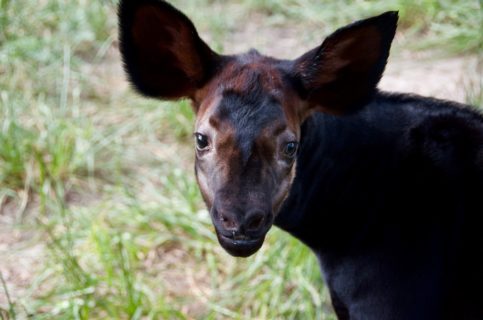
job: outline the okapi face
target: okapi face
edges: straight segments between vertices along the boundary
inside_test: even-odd
[[[294,178],[301,122],[314,111],[342,114],[356,110],[373,94],[384,69],[397,23],[397,13],[391,12],[353,24],[338,30],[324,41],[322,45],[293,60],[280,60],[264,56],[253,50],[242,55],[226,56],[216,54],[202,41],[192,23],[186,16],[164,1],[150,0],[123,0],[119,11],[121,52],[129,78],[138,91],[148,96],[163,99],[177,99],[185,97],[191,99],[196,116],[195,132],[196,176],[204,200],[210,212],[220,244],[231,254],[237,256],[249,256],[258,250],[290,190],[290,185]]]
[[[300,136],[300,118],[293,107],[300,102],[287,80],[288,75],[284,72],[280,61],[261,56],[255,50],[243,55],[228,58],[224,67],[212,81],[205,86],[197,109],[197,118],[195,128],[196,160],[195,165],[197,180],[204,199],[209,209],[221,245],[233,255],[244,256],[254,253],[262,244],[265,236],[290,189],[290,185],[294,177],[296,153]]]

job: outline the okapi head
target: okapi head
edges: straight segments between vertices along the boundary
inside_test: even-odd
[[[319,46],[294,60],[282,60],[262,55],[254,50],[238,55],[221,55],[214,52],[199,36],[192,22],[182,13],[166,2],[155,0],[123,0],[120,5],[120,44],[126,72],[135,88],[146,96],[162,99],[190,98],[196,116],[194,139],[196,156],[195,167],[196,176],[204,200],[209,210],[220,244],[233,256],[248,256],[260,249],[266,234],[289,193],[294,176],[302,122],[314,111],[342,114],[356,110],[373,95],[383,72],[397,25],[397,12],[390,12],[357,22],[336,31]]]

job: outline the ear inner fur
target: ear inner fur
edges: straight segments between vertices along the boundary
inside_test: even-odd
[[[131,82],[137,90],[148,96],[166,99],[177,99],[183,97],[193,97],[198,89],[215,74],[223,58],[211,50],[199,36],[192,22],[182,13],[164,1],[141,0],[139,1],[123,1],[119,11],[120,23],[120,47],[125,67]]]
[[[360,106],[372,95],[383,73],[389,54],[390,47],[397,25],[397,12],[389,12],[378,16],[357,22],[336,31],[325,40],[322,45],[304,54],[294,62],[293,75],[300,81],[302,90],[301,94],[309,103],[309,108],[330,113],[341,114],[355,110]],[[311,110],[303,110],[308,113]]]

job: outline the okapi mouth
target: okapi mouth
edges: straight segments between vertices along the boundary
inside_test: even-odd
[[[256,238],[251,238],[245,237],[241,239],[233,237],[228,237],[222,234],[217,230],[216,231],[217,237],[220,244],[230,255],[237,257],[247,257],[253,254],[258,251],[263,244],[266,235]]]

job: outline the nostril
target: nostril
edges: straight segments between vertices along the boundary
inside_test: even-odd
[[[260,211],[256,211],[248,216],[246,222],[246,227],[247,231],[257,231],[263,226],[265,219],[265,215],[264,213]]]
[[[222,213],[220,219],[222,227],[226,230],[235,230],[237,227],[235,219],[234,219],[227,215],[223,214]]]

